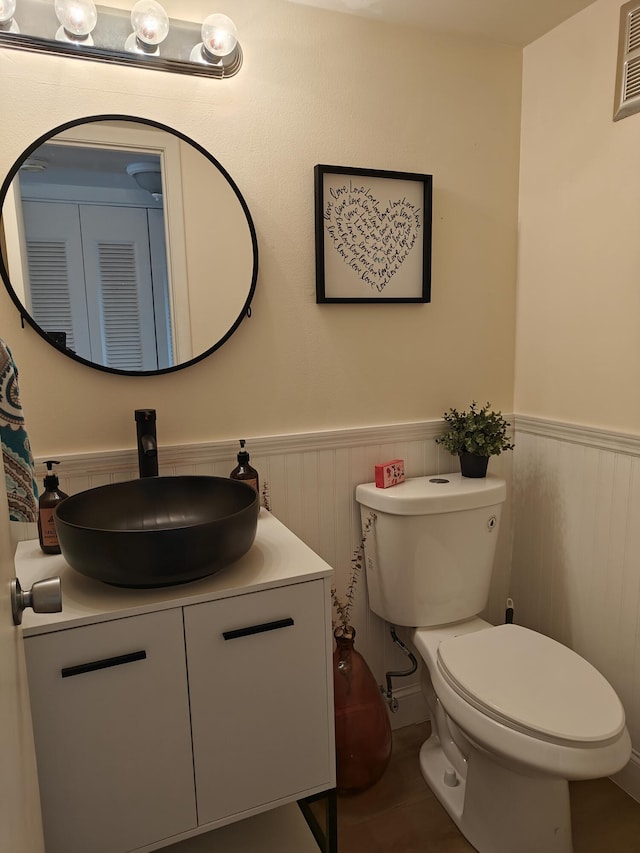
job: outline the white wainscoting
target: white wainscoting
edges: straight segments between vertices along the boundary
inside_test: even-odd
[[[515,522],[512,527],[511,496],[504,509],[493,583],[486,618],[495,623],[502,621],[506,595],[514,597],[516,621],[554,637],[590,660],[610,681],[623,701],[634,748],[632,762],[615,780],[640,802],[640,437],[521,416],[516,416],[516,451],[491,459],[490,470],[511,483],[513,467]],[[305,434],[247,438],[252,460],[268,488],[272,512],[336,570],[337,589],[344,589],[354,548],[359,540],[359,512],[353,498],[356,484],[372,480],[376,463],[403,457],[408,477],[457,470],[458,462],[433,442],[442,429],[442,421],[437,421]],[[138,476],[135,449],[121,451],[61,456],[58,468],[62,490],[72,493],[107,483],[134,478]],[[389,640],[387,626],[368,610],[365,578],[360,579],[353,620],[358,633],[356,644],[382,684],[385,671],[406,668],[405,658]],[[189,473],[227,476],[236,463],[237,443],[227,441],[159,448],[160,473],[166,475]],[[391,720],[395,728],[426,717],[417,675],[397,682],[400,710]],[[20,539],[36,536],[33,525],[19,529]],[[38,480],[44,471],[39,459]]]
[[[506,595],[514,597],[516,621],[558,639],[592,662],[610,681],[623,701],[634,748],[633,760],[615,780],[640,802],[640,437],[523,416],[516,416],[516,451],[491,459],[490,470],[511,484],[513,467],[513,514],[510,494],[504,509],[490,601],[484,617],[495,623],[502,621]],[[458,461],[442,451],[433,440],[442,430],[441,420],[418,423],[247,439],[253,463],[268,486],[271,508],[275,515],[335,569],[338,589],[346,585],[352,553],[359,539],[359,512],[353,498],[356,484],[372,480],[376,463],[403,457],[408,477],[457,470]],[[133,450],[58,456],[61,488],[69,493],[138,476],[136,454]],[[385,671],[406,668],[405,658],[389,640],[387,626],[368,610],[365,578],[360,579],[353,620],[358,632],[356,644],[382,684]],[[189,473],[227,476],[236,463],[237,443],[227,441],[159,448],[160,474],[169,475]],[[400,710],[391,720],[395,728],[427,717],[417,675],[397,682]],[[16,538],[34,538],[35,525],[13,525]],[[38,460],[38,480],[43,476],[42,460]]]
[[[407,477],[458,470],[458,460],[442,450],[433,439],[443,431],[442,420],[305,434],[247,438],[252,463],[259,472],[262,484],[267,483],[271,511],[289,528],[336,570],[336,584],[339,591],[345,588],[351,564],[351,558],[360,538],[359,511],[354,499],[355,485],[373,480],[375,464],[398,458],[404,459]],[[62,490],[70,494],[101,485],[138,477],[136,451],[132,449],[123,451],[57,456],[61,463],[56,469]],[[359,579],[353,618],[357,633],[356,647],[364,656],[382,685],[385,671],[407,669],[407,660],[388,637],[388,626],[369,611],[364,576]],[[159,468],[162,475],[193,474],[227,476],[236,464],[237,442],[224,442],[159,448]],[[508,500],[503,513],[494,580],[486,617],[492,621],[502,621],[509,580],[511,537],[510,504]],[[391,718],[394,728],[424,719],[427,715],[417,675],[396,681],[401,709]],[[511,481],[512,454],[508,453],[491,459],[490,471]],[[33,526],[25,526],[19,538],[32,538],[37,535]],[[42,460],[38,460],[38,479],[43,470]]]
[[[640,437],[526,417],[517,415],[514,460],[514,537],[511,587],[517,621],[548,635],[574,649],[602,672],[616,690],[624,704],[634,749],[631,763],[615,780],[640,802]]]

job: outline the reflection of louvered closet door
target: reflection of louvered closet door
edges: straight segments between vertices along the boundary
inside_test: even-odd
[[[110,367],[133,370],[157,369],[157,358],[148,229],[146,210],[134,208],[80,205],[80,209],[90,337],[92,352],[100,352],[100,361]]]
[[[23,201],[23,211],[29,272],[29,285],[28,292],[30,313],[45,332],[65,332],[68,349],[89,358],[90,348],[86,309],[86,301],[79,211],[77,205],[65,204],[54,204]]]
[[[155,370],[158,366],[147,217],[146,209],[111,206],[83,205],[53,202],[24,202],[23,207],[29,264],[32,313],[39,325],[47,331],[67,331],[67,345],[81,356],[113,368],[132,370]]]

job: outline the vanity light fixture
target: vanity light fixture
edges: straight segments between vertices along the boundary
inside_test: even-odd
[[[16,0],[0,0],[0,31],[3,32],[16,34],[20,32],[18,25],[14,18],[16,7]]]
[[[209,64],[215,64],[225,66],[232,62],[238,43],[236,26],[230,18],[223,14],[216,13],[208,16],[202,24],[201,33],[202,41],[195,45],[189,58],[193,62]]]
[[[155,56],[160,56],[160,44],[166,39],[169,32],[169,19],[165,10],[156,0],[139,0],[133,7],[131,13],[131,22],[133,30],[125,42],[125,50]]]
[[[161,4],[155,0],[136,0],[130,11],[95,4],[93,0],[21,0],[18,7],[20,28],[15,21],[16,0],[0,0],[0,47],[33,51],[103,62],[221,79],[236,75],[242,64],[242,52],[234,23],[225,15],[211,14],[201,23],[170,19]],[[60,26],[56,31],[56,16]]]
[[[56,41],[90,46],[94,44],[91,34],[97,24],[97,10],[93,0],[55,0],[55,13],[61,26],[55,34]]]

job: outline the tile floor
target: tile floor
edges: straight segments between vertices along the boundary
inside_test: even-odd
[[[424,723],[395,730],[392,759],[384,777],[369,790],[357,795],[338,797],[339,850],[343,853],[473,853],[474,848],[469,845],[424,782],[420,772],[417,756],[421,745],[429,734],[429,723]],[[640,853],[640,806],[609,779],[572,783],[571,792],[574,844],[574,853]]]

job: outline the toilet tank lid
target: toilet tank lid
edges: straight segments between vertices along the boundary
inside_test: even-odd
[[[356,488],[356,500],[362,505],[368,508],[391,514],[409,516],[460,511],[499,504],[506,499],[506,481],[490,474],[483,478],[463,478],[460,473],[432,475],[409,479],[398,485],[384,489],[376,487],[375,483],[360,484]]]

